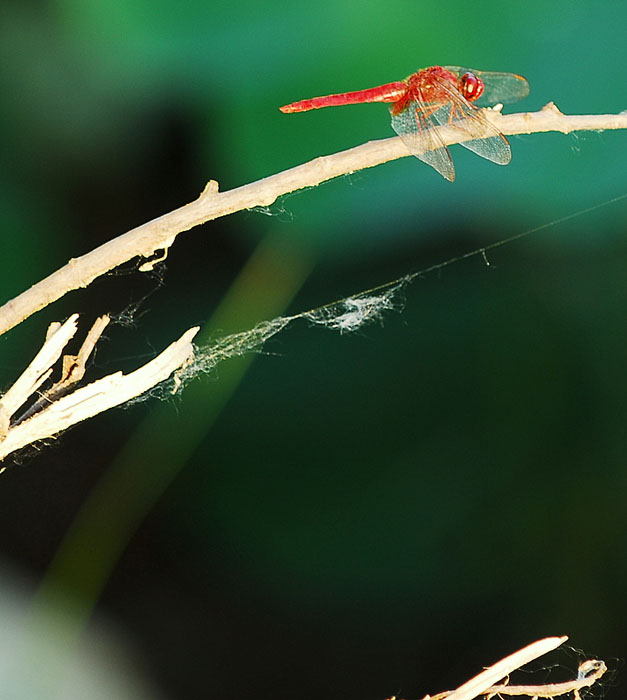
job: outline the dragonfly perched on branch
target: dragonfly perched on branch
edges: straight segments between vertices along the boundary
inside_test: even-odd
[[[360,91],[342,93],[302,100],[280,107],[283,113],[303,112],[324,107],[373,102],[390,103],[392,126],[412,154],[434,168],[450,182],[455,179],[455,168],[450,154],[436,126],[449,126],[462,134],[461,144],[482,157],[501,165],[509,164],[511,157],[509,142],[486,117],[479,107],[518,101],[529,94],[529,83],[522,76],[510,73],[481,71],[455,66],[433,66],[420,70],[403,80]]]

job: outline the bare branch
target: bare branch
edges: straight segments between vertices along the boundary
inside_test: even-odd
[[[206,222],[241,210],[270,205],[281,195],[306,187],[311,187],[333,178],[409,155],[399,137],[370,142],[332,155],[317,158],[307,163],[255,182],[220,194],[217,183],[211,180],[198,199],[127,232],[80,257],[71,260],[63,267],[0,307],[0,335],[70,291],[87,286],[97,277],[136,257],[149,258],[159,251],[167,251],[178,234]],[[577,130],[627,129],[627,113],[616,115],[564,115],[551,103],[538,112],[513,114],[505,116],[494,110],[487,110],[488,118],[504,134],[509,135],[556,131],[567,133]],[[439,127],[441,139],[448,146],[464,139],[459,131],[446,127]]]

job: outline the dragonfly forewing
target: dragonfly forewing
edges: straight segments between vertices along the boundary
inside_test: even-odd
[[[451,91],[450,100],[447,104],[433,114],[435,119],[442,126],[449,126],[460,133],[461,138],[459,144],[480,156],[497,164],[506,165],[511,161],[511,150],[507,139],[490,123],[481,110],[477,109],[459,95]]]

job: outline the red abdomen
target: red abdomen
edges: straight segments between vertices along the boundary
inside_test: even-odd
[[[299,101],[280,107],[280,111],[287,113],[301,112],[331,106],[337,106],[370,102],[397,102],[403,98],[407,90],[407,86],[405,82],[395,82],[373,88],[357,91],[312,98]]]

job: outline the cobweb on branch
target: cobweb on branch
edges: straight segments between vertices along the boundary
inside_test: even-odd
[[[195,346],[195,358],[189,365],[176,373],[174,377],[150,395],[165,398],[179,392],[186,383],[198,375],[209,373],[223,360],[248,354],[262,352],[266,342],[296,320],[305,320],[312,324],[320,325],[343,334],[355,332],[372,323],[382,323],[386,313],[403,310],[404,300],[401,295],[405,287],[416,279],[434,271],[439,271],[457,262],[481,255],[489,266],[486,252],[524,237],[596,210],[609,204],[627,198],[627,193],[610,200],[587,208],[480,248],[476,249],[370,289],[291,316],[283,316],[257,323],[253,328],[225,336],[203,346]]]
[[[195,359],[193,363],[182,370],[178,375],[178,380],[184,383],[197,375],[210,373],[216,365],[226,359],[242,356],[252,352],[261,352],[266,341],[284,329],[295,317],[278,317],[270,321],[264,321],[255,325],[252,329],[224,336],[209,344],[201,347],[195,346]]]
[[[399,294],[411,278],[404,277],[378,288],[329,303],[320,307],[290,316],[282,316],[258,323],[251,329],[227,335],[203,346],[195,346],[195,356],[193,361],[181,370],[167,383],[150,392],[151,396],[164,399],[181,391],[188,382],[201,374],[210,374],[218,364],[224,360],[252,353],[261,353],[266,342],[294,322],[302,320],[342,333],[352,333],[369,324],[377,322],[382,323],[384,316],[387,312],[403,310],[403,300]],[[139,401],[146,397],[139,397]]]

